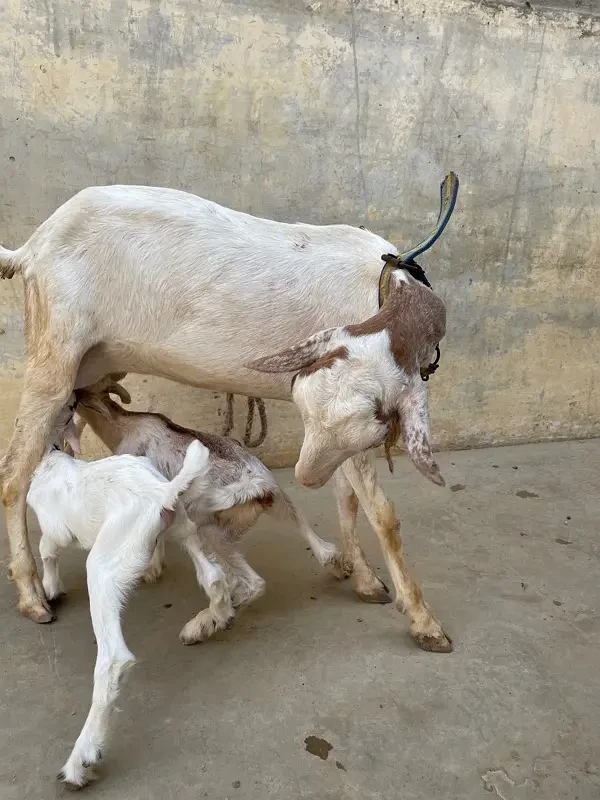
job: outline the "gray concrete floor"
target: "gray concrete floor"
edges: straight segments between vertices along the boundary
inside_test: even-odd
[[[356,599],[349,581],[341,584],[322,574],[294,534],[265,521],[248,537],[247,552],[254,567],[268,580],[268,594],[240,616],[234,628],[203,645],[186,649],[176,638],[181,625],[204,604],[187,562],[173,550],[168,571],[159,586],[141,587],[131,601],[125,622],[127,642],[139,660],[124,688],[112,740],[98,781],[84,792],[102,800],[292,799],[319,800],[467,800],[498,795],[506,800],[567,798],[582,800],[600,797],[600,604],[598,520],[600,516],[600,440],[441,454],[440,461],[451,491],[431,486],[399,458],[395,476],[382,479],[400,514],[408,556],[430,602],[455,640],[455,653],[437,656],[419,651],[407,634],[408,622],[391,607],[367,606]],[[71,551],[63,559],[63,575],[69,594],[54,625],[41,627],[21,618],[14,609],[13,586],[0,580],[2,700],[0,746],[0,800],[44,800],[65,794],[54,779],[78,733],[88,709],[95,649],[87,609],[83,553]],[[336,536],[335,502],[327,489],[312,494],[295,487],[291,470],[279,474],[323,536]],[[332,745],[326,761],[306,751],[305,738],[316,736]],[[384,573],[376,543],[363,517],[360,523],[369,556]]]

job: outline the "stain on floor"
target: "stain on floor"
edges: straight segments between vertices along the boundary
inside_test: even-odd
[[[516,496],[517,496],[521,498],[538,498],[539,496],[538,494],[524,490],[520,490],[516,492]]]
[[[304,741],[306,751],[324,760],[327,760],[329,753],[334,747],[327,741],[321,738],[309,734]]]
[[[457,492],[465,489],[466,487],[465,485],[461,484],[455,484],[450,487],[451,492]]]

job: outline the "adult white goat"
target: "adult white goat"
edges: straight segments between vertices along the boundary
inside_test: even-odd
[[[22,274],[24,280],[27,369],[15,430],[0,469],[11,554],[9,574],[18,586],[20,611],[38,623],[52,619],[36,570],[28,540],[25,514],[28,483],[45,447],[55,417],[74,388],[90,385],[109,373],[123,371],[158,375],[194,386],[254,396],[294,400],[303,418],[305,435],[295,474],[303,486],[320,487],[336,472],[337,498],[343,537],[343,556],[362,599],[384,603],[390,599],[364,556],[355,531],[357,496],[378,536],[395,585],[397,606],[412,618],[411,633],[423,649],[447,652],[452,645],[427,607],[403,560],[394,507],[378,486],[373,461],[365,454],[402,431],[408,453],[419,470],[438,485],[444,483],[430,450],[426,387],[420,376],[445,332],[445,307],[440,299],[403,269],[393,270],[385,304],[377,311],[382,254],[397,252],[393,245],[369,231],[343,225],[321,226],[283,223],[256,218],[179,191],[152,187],[110,186],[85,189],[62,206],[15,252],[0,248],[0,277]]]

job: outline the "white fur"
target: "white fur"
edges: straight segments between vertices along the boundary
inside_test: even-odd
[[[339,549],[317,535],[286,493],[281,490],[272,472],[255,456],[237,441],[182,428],[160,414],[128,411],[110,398],[111,392],[127,402],[131,399],[125,389],[110,377],[77,394],[80,433],[87,422],[108,448],[118,454],[146,455],[166,478],[170,479],[180,470],[188,443],[199,437],[211,452],[210,467],[205,484],[192,486],[186,493],[185,506],[190,519],[195,523],[205,547],[218,559],[226,574],[234,608],[244,606],[264,593],[265,582],[248,564],[236,548],[239,540],[253,524],[263,510],[269,511],[280,519],[293,523],[310,547],[319,564],[327,568],[338,578],[344,577]],[[215,631],[203,621],[208,616],[202,612],[185,626],[179,637],[186,645],[203,641]],[[165,566],[164,554],[159,542],[146,577],[150,581],[157,580]]]
[[[342,225],[322,226],[273,222],[230,210],[190,194],[162,188],[110,186],[86,189],[64,204],[16,252],[0,248],[0,276],[8,278],[20,271],[24,276],[29,363],[15,432],[0,468],[12,558],[10,569],[18,588],[20,611],[41,623],[50,619],[27,538],[24,502],[28,481],[43,452],[55,417],[74,387],[87,387],[111,372],[127,371],[157,375],[208,389],[279,399],[292,400],[291,379],[293,374],[344,341],[349,355],[332,366],[297,378],[292,394],[305,424],[304,442],[296,468],[297,479],[306,486],[321,486],[347,460],[382,443],[386,430],[374,410],[403,411],[413,394],[419,407],[406,417],[418,425],[407,449],[420,469],[436,478],[430,451],[426,460],[418,450],[428,451],[427,392],[418,377],[409,380],[393,362],[385,329],[372,336],[349,337],[344,326],[364,321],[377,311],[381,254],[397,252],[395,246],[369,231]],[[285,348],[302,353],[301,366],[265,371],[248,365]],[[380,584],[367,562],[354,563],[364,596]],[[401,270],[396,270],[391,284],[414,281]],[[354,491],[364,476],[358,467],[349,479]],[[344,516],[346,532],[353,526],[353,512]],[[343,549],[362,559],[355,546]]]
[[[199,580],[213,602],[204,615],[226,627],[233,613],[221,569],[204,555],[195,527],[188,518],[181,499],[194,480],[201,492],[209,469],[209,452],[199,441],[193,441],[189,446],[181,469],[169,483],[147,458],[126,455],[116,456],[90,463],[79,461],[58,450],[49,449],[34,474],[28,496],[28,503],[37,515],[42,532],[40,551],[44,566],[43,586],[49,599],[55,599],[62,590],[58,568],[58,551],[73,541],[90,552],[87,561],[87,575],[91,616],[98,649],[95,669],[92,704],[87,719],[61,775],[65,782],[76,787],[84,785],[90,778],[89,768],[99,761],[108,732],[109,714],[116,700],[123,671],[135,661],[122,636],[120,616],[128,595],[149,565],[157,539],[165,532],[182,543],[194,561]]]

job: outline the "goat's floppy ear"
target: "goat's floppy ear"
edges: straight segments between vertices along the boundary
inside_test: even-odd
[[[275,354],[258,359],[245,365],[248,368],[256,371],[269,373],[294,372],[308,366],[327,353],[331,347],[331,343],[336,333],[341,330],[338,328],[332,328],[318,333],[301,343]]]
[[[424,386],[411,392],[404,402],[400,412],[400,417],[403,440],[408,454],[416,468],[427,478],[437,485],[444,486],[445,481],[433,457],[429,441],[429,429],[427,392]]]

